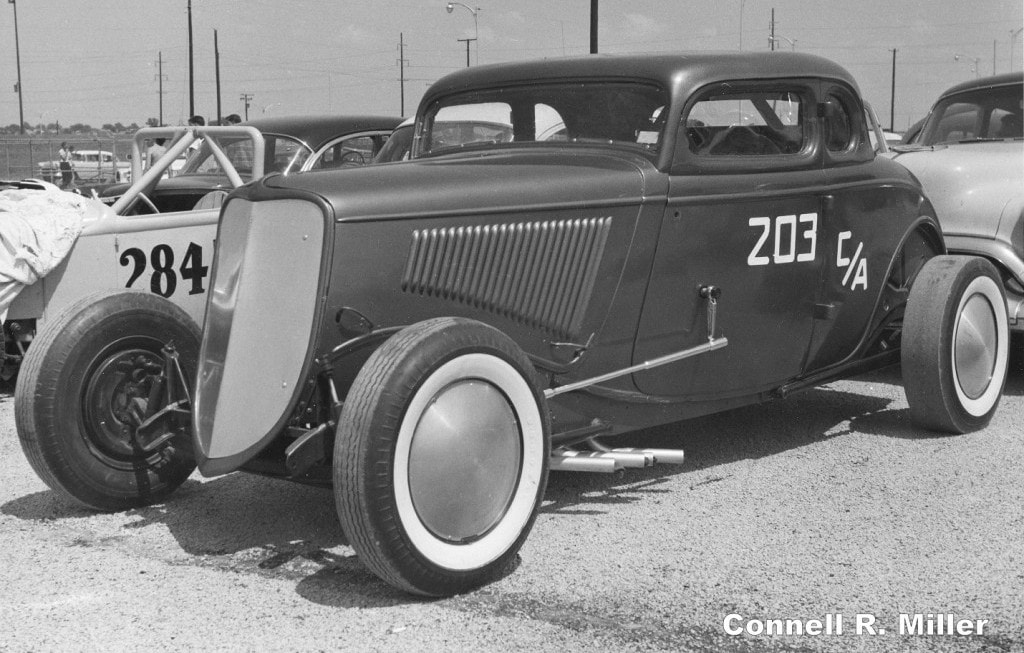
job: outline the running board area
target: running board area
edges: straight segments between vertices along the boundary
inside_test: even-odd
[[[682,449],[625,448],[604,449],[596,451],[583,451],[565,448],[560,448],[553,451],[549,461],[549,469],[553,471],[570,471],[612,473],[627,468],[641,468],[650,467],[656,464],[671,464],[680,465],[684,463],[684,453]]]

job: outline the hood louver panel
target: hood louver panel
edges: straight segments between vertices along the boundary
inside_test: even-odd
[[[561,338],[571,338],[577,335],[590,298],[611,224],[611,217],[517,223],[414,231],[402,286],[404,292],[440,298],[495,313]]]

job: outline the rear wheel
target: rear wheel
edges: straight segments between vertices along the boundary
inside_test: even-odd
[[[912,418],[920,425],[938,431],[961,433],[982,428],[989,423],[998,405],[1006,378],[1010,343],[1003,288],[997,270],[987,261],[977,257],[955,256],[937,256],[923,267],[912,287],[905,314],[901,349],[903,380]]]
[[[162,298],[145,293],[122,291],[91,296],[72,305],[41,330],[28,349],[16,383],[15,420],[22,447],[35,471],[54,491],[90,508],[100,510],[120,510],[158,502],[185,481],[195,467],[188,417],[190,384],[195,373],[200,332],[194,321],[179,307]]]
[[[353,547],[371,570],[393,586],[417,594],[443,596],[467,591],[501,576],[509,568],[531,528],[546,485],[548,458],[550,454],[548,418],[527,357],[507,336],[490,327],[470,320],[443,318],[412,325],[390,338],[372,355],[358,375],[342,410],[334,453],[334,489],[339,517]]]

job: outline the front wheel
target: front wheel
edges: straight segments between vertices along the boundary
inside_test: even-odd
[[[1007,375],[1010,341],[1003,287],[997,270],[986,259],[963,256],[938,256],[928,260],[912,286],[904,318],[901,351],[902,374],[911,415],[916,423],[933,430],[954,433],[963,433],[982,428],[989,423],[998,405]]]
[[[550,451],[548,419],[542,396],[532,378],[533,370],[527,357],[509,337],[484,324],[464,319],[441,318],[412,325],[385,342],[369,359],[356,378],[344,406],[337,431],[333,468],[336,505],[343,529],[364,563],[383,580],[405,591],[433,597],[462,593],[498,578],[509,568],[532,526],[545,489]]]
[[[19,374],[15,395],[15,421],[22,447],[34,470],[53,491],[95,510],[121,510],[153,503],[165,497],[187,479],[195,467],[188,417],[189,389],[197,365],[200,332],[194,321],[181,309],[163,298],[146,293],[121,291],[94,295],[72,305],[44,327],[30,345]]]

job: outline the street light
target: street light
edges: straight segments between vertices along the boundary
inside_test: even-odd
[[[961,59],[965,59],[972,62],[972,69],[976,77],[980,76],[979,75],[979,69],[980,57],[972,57],[958,53],[954,55],[954,60],[958,61]]]
[[[455,5],[464,8],[472,14],[474,22],[474,29],[475,53],[476,63],[479,64],[478,25],[478,13],[480,9],[479,7],[473,8],[460,2],[448,2],[446,5],[446,11],[450,14],[454,11]]]
[[[20,48],[18,32],[17,11],[16,0],[8,0],[9,3],[13,5],[15,35],[16,55],[17,77],[17,83],[16,88],[19,98],[19,130],[23,136],[25,132],[24,125],[23,99],[22,92],[22,84],[20,64]]]
[[[769,37],[770,43],[777,43],[781,40],[785,41],[791,45],[791,49],[795,52],[795,47],[796,39],[789,39],[785,37],[779,36]]]

